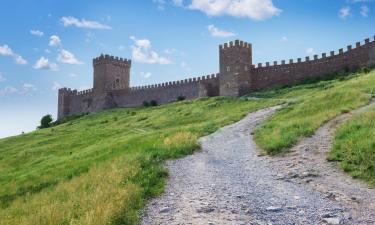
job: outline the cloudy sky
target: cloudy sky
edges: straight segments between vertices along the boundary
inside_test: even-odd
[[[2,0],[0,23],[0,137],[18,134],[35,129],[41,117],[47,113],[56,116],[57,106],[57,89],[64,86],[82,90],[92,87],[92,58],[104,53],[132,59],[131,86],[156,83],[218,72],[218,45],[231,40],[240,39],[253,43],[254,63],[302,57],[338,49],[375,35],[374,23],[375,3],[371,0],[300,0],[296,1],[274,0],[92,0]]]

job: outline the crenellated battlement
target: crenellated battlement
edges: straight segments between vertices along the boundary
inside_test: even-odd
[[[140,86],[131,87],[130,90],[131,91],[140,91],[152,89],[162,88],[166,88],[177,87],[192,84],[196,84],[201,82],[213,80],[217,80],[219,77],[219,73],[215,74],[214,74],[197,77],[185,79],[183,80],[173,81],[162,83],[150,85]]]
[[[105,64],[112,63],[119,64],[124,66],[131,67],[131,60],[123,58],[117,57],[118,56],[104,55],[103,54],[98,57],[93,59],[93,65]]]
[[[252,59],[252,45],[247,42],[236,40],[219,46],[220,66],[219,73],[179,80],[149,85],[130,87],[130,76],[131,60],[108,55],[102,55],[93,59],[94,73],[94,84],[92,89],[78,91],[74,89],[66,88],[59,89],[58,102],[58,117],[61,118],[77,114],[100,111],[106,109],[118,107],[135,107],[142,106],[144,102],[156,101],[159,105],[175,101],[182,95],[186,99],[193,99],[210,96],[240,96],[255,91],[288,85],[292,85],[307,79],[317,79],[344,69],[355,69],[364,66],[375,66],[375,36],[365,40],[328,53],[317,54],[301,58],[261,63],[253,66]]]
[[[254,64],[254,68],[272,69],[273,68],[283,66],[296,66],[296,64],[304,63],[308,63],[315,64],[320,63],[325,60],[333,60],[337,59],[341,56],[344,56],[345,54],[356,53],[356,51],[359,51],[364,49],[373,45],[375,45],[375,35],[371,41],[369,38],[365,39],[363,43],[359,42],[356,42],[355,46],[351,45],[348,45],[345,49],[343,48],[338,49],[338,51],[330,51],[330,53],[329,54],[325,53],[321,53],[320,55],[315,54],[312,58],[309,56],[302,58],[293,59],[277,61],[272,62],[259,63],[255,65]]]
[[[75,95],[77,94],[77,90],[69,88],[63,87],[65,88],[61,88],[58,90],[59,94],[70,95]]]
[[[232,41],[228,43],[224,43],[223,45],[219,45],[219,49],[221,50],[235,47],[250,48],[251,48],[251,44],[250,43],[238,40],[234,40],[236,41]]]

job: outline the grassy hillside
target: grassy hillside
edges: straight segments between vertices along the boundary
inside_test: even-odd
[[[160,165],[167,159],[179,157],[190,153],[198,148],[197,138],[215,131],[220,127],[237,121],[249,112],[280,103],[280,100],[267,99],[250,101],[231,98],[212,98],[186,102],[182,102],[153,108],[127,109],[114,110],[86,116],[52,128],[40,130],[27,134],[0,140],[0,224],[39,224],[137,224],[138,210],[142,208],[146,199],[159,194],[163,189],[166,173]]]
[[[329,157],[330,160],[339,161],[342,168],[356,178],[360,178],[368,182],[375,187],[375,108],[373,108],[359,115],[339,128],[336,134],[332,150]]]
[[[343,113],[367,104],[375,93],[375,71],[368,73],[357,73],[334,80],[320,82],[312,84],[296,86],[292,88],[288,88],[264,92],[253,94],[256,96],[277,99],[288,99],[288,105],[280,110],[273,116],[259,129],[255,132],[255,142],[270,154],[277,154],[286,151],[302,137],[313,135],[316,129],[326,122]]]

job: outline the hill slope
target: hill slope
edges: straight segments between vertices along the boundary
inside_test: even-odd
[[[110,221],[114,224],[136,224],[139,210],[144,204],[144,200],[160,193],[163,189],[166,173],[160,165],[166,159],[179,157],[190,153],[199,147],[196,141],[198,137],[209,134],[221,127],[239,120],[249,112],[273,105],[279,102],[270,99],[250,101],[231,98],[212,98],[186,102],[182,102],[153,108],[127,109],[114,110],[86,116],[58,126],[15,137],[0,140],[0,197],[2,208],[0,212],[0,224],[105,224]]]
[[[276,154],[286,151],[302,137],[311,135],[325,122],[340,114],[368,103],[375,91],[375,71],[367,74],[359,73],[333,80],[251,94],[248,98],[206,98],[193,101],[188,101],[152,108],[126,109],[112,110],[79,118],[55,127],[0,140],[0,224],[136,224],[138,220],[138,210],[144,206],[145,200],[161,193],[167,173],[161,166],[166,159],[181,157],[198,149],[197,138],[209,134],[221,127],[239,120],[248,113],[263,108],[287,102],[286,106],[269,119],[255,132],[255,140],[266,151],[271,154]],[[369,120],[374,117],[372,112],[357,118],[339,130],[334,150],[330,159],[341,161],[344,168],[349,168],[352,174],[370,181],[375,180],[373,169],[375,165],[373,143],[368,141],[362,146],[361,151],[353,151],[359,144],[350,145],[346,143],[364,143],[362,138],[371,136],[374,129]],[[353,135],[342,135],[350,131]],[[353,156],[345,157],[348,152]],[[358,126],[366,128],[357,130]],[[365,162],[365,168],[361,166]]]

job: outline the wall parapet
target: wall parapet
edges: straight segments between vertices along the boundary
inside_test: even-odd
[[[235,42],[232,41],[228,43],[224,43],[223,45],[219,45],[219,49],[222,50],[222,49],[226,49],[234,47],[238,47],[249,48],[251,47],[251,44],[250,43],[238,40],[233,41]]]
[[[153,89],[168,88],[174,87],[178,87],[191,84],[198,83],[206,81],[215,80],[217,80],[219,76],[219,73],[215,73],[217,74],[212,74],[198,77],[190,78],[182,80],[173,81],[156,84],[150,85],[140,86],[130,87],[130,91],[140,91]]]
[[[93,64],[94,66],[99,64],[106,63],[118,63],[127,66],[131,67],[131,60],[129,59],[119,57],[106,54],[106,55],[101,54],[99,57],[93,59]]]
[[[375,44],[375,35],[371,41],[369,38],[365,39],[363,43],[359,42],[356,42],[355,46],[351,45],[347,45],[346,49],[341,48],[337,51],[339,52],[334,51],[330,51],[330,53],[329,54],[325,53],[321,53],[320,55],[314,54],[312,60],[309,55],[304,58],[290,59],[288,60],[274,61],[272,65],[270,62],[260,63],[254,65],[254,69],[261,68],[266,69],[270,69],[274,68],[278,66],[293,65],[291,66],[301,63],[320,63],[320,60],[324,60],[331,59],[355,52],[359,50],[364,49],[371,46]]]

